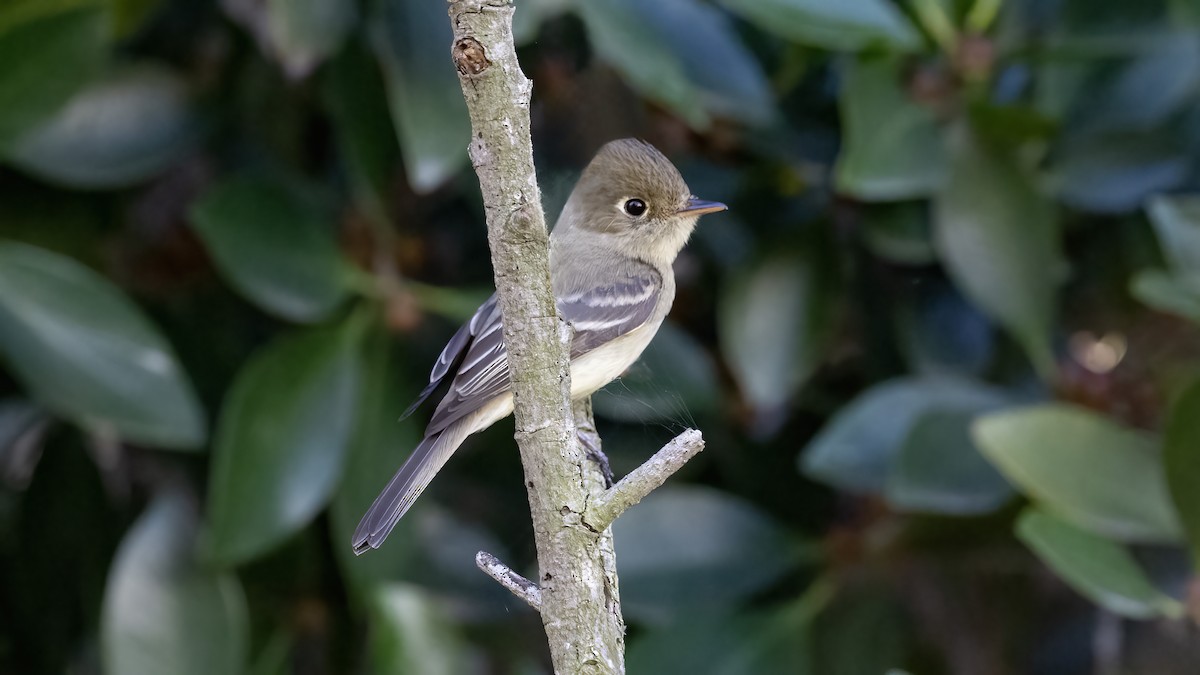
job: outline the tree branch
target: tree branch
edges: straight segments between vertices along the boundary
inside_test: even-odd
[[[584,516],[584,521],[592,528],[602,530],[609,527],[614,520],[630,507],[638,503],[653,490],[661,485],[687,462],[704,449],[704,441],[699,430],[689,429],[676,437],[653,456],[607,491],[593,500]]]
[[[532,158],[529,116],[531,84],[519,68],[511,30],[513,5],[502,0],[450,0],[449,11],[455,36],[451,48],[474,132],[468,151],[480,180],[515,406],[516,432],[529,498],[538,559],[542,617],[556,673],[623,673],[624,627],[618,598],[611,532],[590,530],[581,520],[588,502],[603,490],[603,483],[577,442],[571,408],[568,351],[570,328],[558,317],[550,283],[547,233]]]
[[[542,605],[541,589],[533,582],[514,571],[493,555],[484,551],[479,551],[476,556],[476,564],[481,570],[515,595],[531,606],[534,610],[541,611]]]

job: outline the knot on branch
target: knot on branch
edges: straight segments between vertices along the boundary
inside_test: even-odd
[[[452,58],[459,73],[464,76],[477,76],[489,67],[491,63],[482,44],[472,37],[464,37],[456,40],[452,47]]]

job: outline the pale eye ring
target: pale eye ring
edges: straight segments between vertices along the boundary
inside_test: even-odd
[[[641,217],[647,210],[647,205],[643,200],[636,198],[632,198],[625,201],[623,205],[623,210],[629,215],[633,217]]]

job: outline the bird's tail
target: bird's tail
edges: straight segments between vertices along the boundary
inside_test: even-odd
[[[358,525],[353,536],[354,551],[358,556],[372,548],[378,548],[410,507],[467,436],[465,425],[459,423],[425,437],[375,500]]]

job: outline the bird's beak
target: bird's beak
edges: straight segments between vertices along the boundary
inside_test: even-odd
[[[728,208],[725,204],[713,201],[708,201],[691,197],[684,208],[681,209],[676,213],[696,216],[728,210]]]

